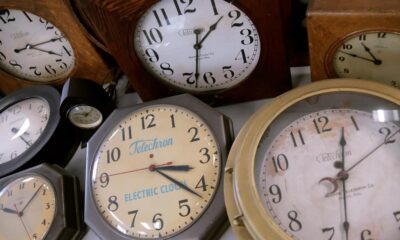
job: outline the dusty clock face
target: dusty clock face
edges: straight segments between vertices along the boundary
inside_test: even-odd
[[[400,87],[400,81],[398,77],[400,73],[398,63],[400,60],[400,34],[389,32],[369,32],[352,36],[344,41],[336,50],[334,55],[332,64],[335,74],[340,77],[347,78],[356,78],[376,80],[395,86]]]
[[[0,157],[0,164],[11,161],[19,156],[32,146],[41,135],[43,131],[46,127],[49,119],[50,109],[48,102],[40,98],[29,98],[24,100],[17,102],[0,112]]]
[[[56,209],[55,194],[54,190],[50,182],[46,179],[37,175],[28,175],[14,180],[1,190],[0,195],[0,239],[18,239],[37,240],[44,239],[47,233],[50,228],[54,218]]]
[[[0,27],[1,31],[0,42],[0,68],[19,78],[39,82],[47,82],[67,77],[74,67],[74,53],[69,41],[59,29],[45,19],[29,12],[11,9],[2,9],[0,12]]]
[[[291,120],[283,120],[275,126],[280,130],[269,129],[257,151],[256,173],[258,190],[266,211],[279,227],[294,239],[399,239],[400,215],[398,185],[396,179],[400,179],[400,150],[398,146],[400,139],[400,128],[398,122],[377,122],[371,110],[355,108],[326,108],[316,111],[303,114],[290,110]],[[374,103],[373,99],[360,98],[361,101]]]
[[[83,128],[94,128],[100,125],[103,119],[102,114],[99,110],[94,107],[87,105],[80,105],[73,107],[68,113],[68,118],[71,122],[73,124],[78,127]]]
[[[260,40],[256,28],[248,16],[242,11],[232,4],[222,0],[201,1],[183,0],[165,0],[153,5],[140,19],[135,31],[135,46],[136,54],[148,70],[159,79],[182,90],[192,92],[206,92],[227,89],[244,81],[254,70],[260,57]]]
[[[105,139],[97,152],[91,174],[93,194],[98,209],[105,219],[117,232],[138,238],[148,238],[171,237],[186,229],[200,217],[212,200],[219,183],[221,165],[220,154],[215,137],[205,122],[190,110],[173,105],[155,105],[140,109],[132,113],[116,125]]]

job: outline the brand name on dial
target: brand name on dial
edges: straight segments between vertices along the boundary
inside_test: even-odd
[[[25,37],[25,36],[29,35],[29,32],[20,32],[22,31],[14,33],[11,35],[11,37],[13,40]]]
[[[132,155],[143,153],[151,151],[158,149],[165,148],[169,147],[173,145],[173,138],[167,138],[163,139],[153,138],[155,139],[145,140],[139,140],[132,142],[130,146],[130,150],[129,154]]]
[[[322,153],[321,153],[316,157],[316,161],[320,163],[327,162],[335,161],[337,160],[341,160],[341,150],[337,150],[336,152]],[[350,156],[352,155],[351,151],[345,151],[344,155],[346,156],[344,157]]]
[[[196,29],[181,29],[183,30],[179,30],[178,33],[181,37],[186,36],[192,35],[194,34],[194,30]],[[200,28],[200,33],[204,31],[204,29]]]

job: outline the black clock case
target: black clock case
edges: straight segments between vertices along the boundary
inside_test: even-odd
[[[45,163],[40,165],[39,165],[0,179],[0,191],[11,182],[18,178],[30,175],[37,175],[46,179],[51,183],[55,193],[56,210],[55,211],[54,221],[51,225],[47,234],[44,240],[51,240],[55,239],[60,240],[77,240],[82,239],[86,230],[83,219],[83,213],[82,209],[83,205],[82,193],[80,187],[79,179],[75,176],[69,175],[63,169],[57,165],[50,165]]]
[[[198,115],[208,126],[214,134],[218,142],[221,154],[220,156],[221,162],[220,180],[214,196],[208,207],[199,218],[199,219],[185,230],[174,236],[160,239],[193,240],[198,239],[217,239],[226,229],[229,225],[224,201],[223,186],[223,177],[227,156],[232,143],[234,134],[231,119],[225,116],[198,99],[188,94],[182,94],[175,96],[156,100],[114,110],[108,118],[88,142],[87,147],[86,163],[85,198],[85,221],[87,225],[97,233],[99,237],[105,240],[113,239],[116,240],[131,240],[136,238],[130,237],[114,230],[104,219],[96,207],[96,203],[92,195],[91,182],[91,174],[96,153],[105,137],[114,126],[130,113],[147,106],[163,104],[176,105],[187,109]]]

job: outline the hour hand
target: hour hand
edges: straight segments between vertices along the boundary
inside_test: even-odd
[[[15,210],[8,208],[1,208],[2,211],[6,213],[17,214],[18,216],[19,213]]]
[[[174,165],[172,166],[161,166],[155,167],[155,170],[159,170],[172,171],[181,171],[185,172],[189,171],[193,169],[194,168],[188,165]]]
[[[202,196],[194,191],[194,190],[191,189],[187,186],[177,180],[157,169],[154,169],[154,171],[155,171],[161,175],[166,178],[170,181],[174,183],[183,189],[201,198],[202,198]]]

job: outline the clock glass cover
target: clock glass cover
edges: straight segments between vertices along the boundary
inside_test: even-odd
[[[74,53],[70,43],[59,29],[50,22],[30,12],[12,9],[2,9],[0,12],[0,27],[1,31],[0,42],[0,68],[19,78],[37,82],[47,82],[67,77],[73,69],[74,65]]]

